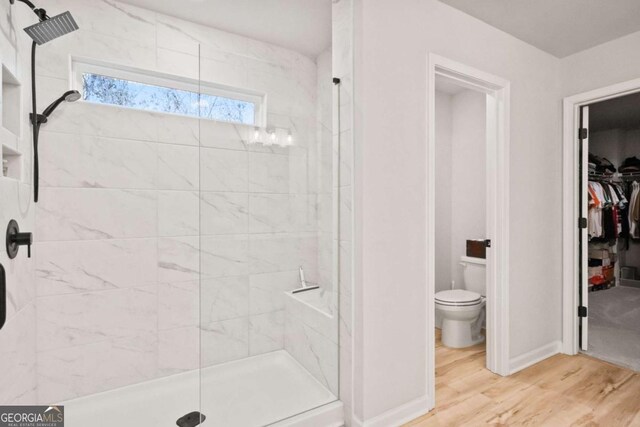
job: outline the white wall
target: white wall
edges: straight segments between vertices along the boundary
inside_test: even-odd
[[[561,339],[561,195],[561,170],[559,60],[552,56],[435,0],[406,0],[401,3],[388,0],[359,0],[356,10],[356,213],[356,289],[359,299],[354,305],[357,311],[355,362],[356,416],[365,421],[397,411],[414,411],[414,416],[426,408],[426,311],[432,307],[426,302],[425,179],[427,53],[433,52],[507,79],[511,82],[510,215],[510,355],[512,359]],[[544,266],[545,280],[539,280],[540,266]],[[544,215],[540,215],[540,206],[544,206]]]
[[[453,95],[436,91],[436,183],[435,288],[436,292],[451,288],[451,280],[455,281],[455,287],[464,287],[460,257],[466,255],[466,239],[485,238],[486,220],[486,102],[484,94],[470,90],[465,90]]]
[[[452,176],[452,95],[442,92],[436,92],[435,116],[436,132],[436,205],[436,225],[435,244],[436,248],[435,261],[435,280],[436,292],[449,289],[453,275],[452,266]]]
[[[458,288],[464,286],[463,271],[460,265],[460,257],[466,255],[466,239],[486,239],[486,95],[475,91],[467,90],[453,96],[452,108],[452,127],[451,194],[452,201],[451,218],[451,276]]]
[[[640,32],[634,33],[569,56],[562,59],[561,63],[562,81],[562,96],[569,96],[607,86],[617,83],[640,78],[640,57],[637,53],[637,48],[640,43]]]
[[[625,146],[625,131],[621,129],[611,129],[592,133],[589,137],[589,153],[597,155],[606,158],[611,161],[616,168],[617,168],[626,157],[624,152]]]
[[[611,161],[617,169],[627,157],[640,157],[640,129],[610,129],[591,133],[589,137],[589,152],[605,158]]]

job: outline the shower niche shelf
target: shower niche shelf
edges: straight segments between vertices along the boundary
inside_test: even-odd
[[[8,70],[6,66],[2,65],[2,89],[1,93],[2,97],[2,129],[3,133],[2,138],[2,143],[7,144],[11,143],[6,138],[11,139],[11,135],[15,141],[11,142],[16,142],[20,135],[21,125],[20,117],[22,109],[21,106],[21,85],[18,79]]]
[[[18,143],[21,133],[21,114],[22,110],[21,97],[21,85],[19,81],[6,65],[2,64],[1,71],[2,84],[0,93],[1,97],[1,101],[0,108],[1,112],[0,121],[0,141],[1,145],[0,158],[2,168],[0,172],[0,178],[5,179],[22,180],[23,166],[23,158],[22,154],[18,149]]]
[[[22,179],[22,153],[11,147],[3,143],[1,153],[0,160],[2,160],[2,173],[1,177],[5,179],[11,179],[21,181]]]

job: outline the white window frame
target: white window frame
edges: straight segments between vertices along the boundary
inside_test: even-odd
[[[266,126],[267,97],[265,93],[243,88],[238,88],[210,82],[205,82],[190,78],[131,67],[93,60],[71,57],[71,75],[72,89],[77,90],[84,95],[83,74],[95,74],[133,82],[216,96],[250,102],[255,105],[255,123],[251,124],[206,118],[201,119],[251,126],[262,127]],[[109,105],[121,108],[127,108],[161,114],[178,115],[174,113],[142,109],[135,107],[96,103],[100,105]],[[200,118],[196,116],[183,115],[187,117]]]

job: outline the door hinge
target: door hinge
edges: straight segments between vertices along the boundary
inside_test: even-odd
[[[586,229],[588,226],[587,218],[581,217],[578,221],[578,228],[582,229]]]
[[[586,128],[580,128],[579,131],[579,138],[580,140],[587,139],[588,137],[588,129]]]
[[[587,307],[583,306],[579,306],[578,309],[578,317],[587,317]]]
[[[485,247],[490,248],[491,248],[491,240],[489,239],[485,239],[484,244],[485,242]]]

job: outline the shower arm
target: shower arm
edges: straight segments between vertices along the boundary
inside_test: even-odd
[[[41,8],[37,8],[31,1],[27,0],[16,0],[23,3],[29,7],[38,17],[41,21],[47,20],[49,18],[47,15],[46,10]],[[9,0],[11,4],[15,4],[15,0]]]

